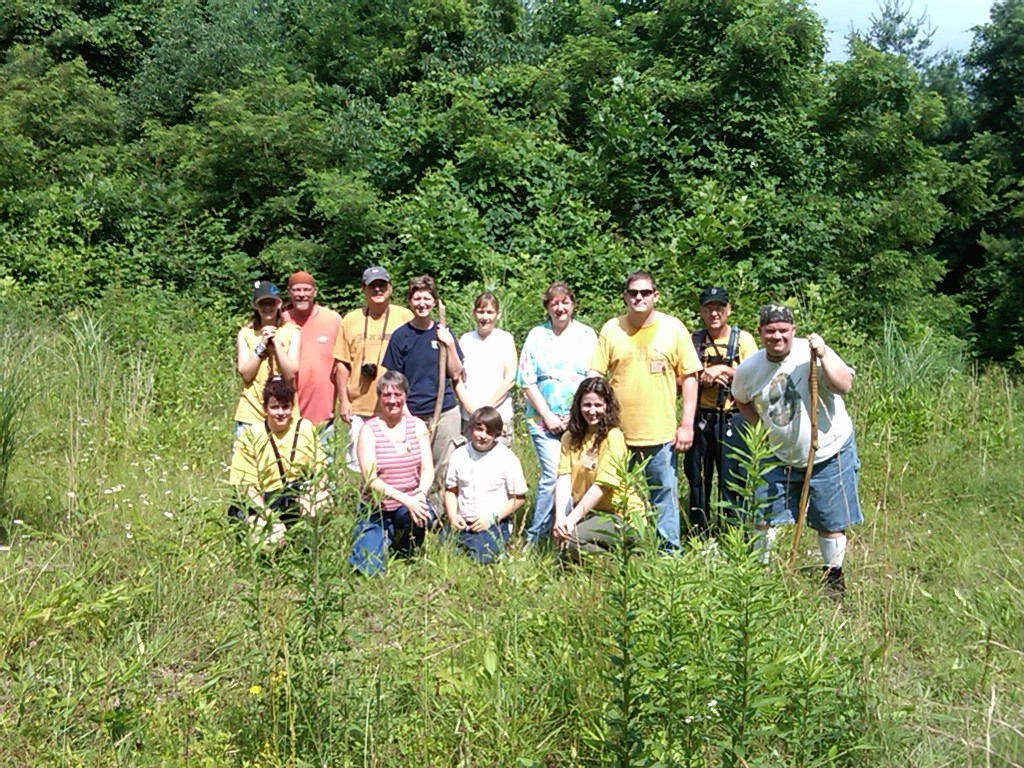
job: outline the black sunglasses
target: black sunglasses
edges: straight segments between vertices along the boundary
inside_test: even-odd
[[[654,289],[648,289],[626,289],[626,293],[630,298],[634,298],[638,297],[647,298],[651,296],[655,293]]]

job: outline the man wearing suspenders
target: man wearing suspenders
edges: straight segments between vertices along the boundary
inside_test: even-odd
[[[730,483],[742,482],[737,461],[731,454],[734,446],[742,446],[740,430],[743,420],[730,395],[730,387],[735,369],[742,360],[757,350],[757,345],[752,335],[727,322],[731,310],[727,290],[719,286],[708,286],[699,295],[700,313],[704,327],[694,332],[691,337],[704,369],[698,374],[700,393],[695,419],[693,444],[684,456],[684,470],[689,486],[689,517],[692,532],[702,536],[707,535],[713,521],[723,514],[729,515],[739,501],[737,494],[728,487]],[[726,503],[715,512],[712,492],[717,478],[718,500]]]

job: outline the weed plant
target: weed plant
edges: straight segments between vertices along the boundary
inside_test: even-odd
[[[862,449],[861,496],[867,520],[850,531],[847,598],[840,608],[821,597],[817,581],[754,561],[740,527],[722,537],[716,550],[691,548],[682,558],[659,557],[648,533],[618,552],[563,571],[551,553],[523,553],[516,542],[501,563],[482,568],[430,536],[421,557],[391,562],[382,578],[356,578],[346,565],[356,497],[354,481],[337,462],[330,471],[335,503],[326,515],[293,531],[291,544],[272,557],[238,542],[225,523],[230,407],[238,391],[232,367],[233,322],[193,322],[171,310],[160,316],[150,295],[122,307],[138,326],[137,341],[119,319],[99,311],[88,320],[42,320],[21,370],[38,371],[39,396],[22,407],[22,443],[8,467],[10,511],[22,521],[0,561],[0,765],[265,766],[883,766],[1024,765],[1024,593],[1024,559],[1019,550],[1024,518],[1016,460],[1024,389],[997,371],[951,370],[941,377],[941,396],[915,403],[927,417],[890,430],[880,373],[863,360],[852,407]],[[100,378],[93,395],[84,399],[67,363],[74,348],[78,366]],[[526,440],[515,445],[532,477],[534,458]]]

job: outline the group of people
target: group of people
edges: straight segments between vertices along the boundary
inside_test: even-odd
[[[231,479],[251,505],[237,514],[262,532],[273,532],[315,510],[335,416],[348,424],[347,466],[361,474],[361,498],[350,563],[365,575],[381,571],[389,549],[411,554],[443,511],[444,534],[480,563],[499,558],[510,535],[511,520],[528,493],[520,461],[511,450],[514,385],[523,391],[526,427],[540,466],[532,510],[524,533],[528,547],[552,540],[568,555],[608,546],[610,539],[630,534],[628,520],[643,514],[645,503],[623,479],[630,468],[641,468],[661,550],[672,555],[683,549],[676,471],[680,454],[689,487],[688,517],[692,532],[705,536],[720,519],[740,515],[739,489],[744,481],[734,449],[742,447],[743,425],[763,420],[777,464],[761,474],[756,545],[768,550],[777,525],[792,521],[810,460],[808,525],[818,531],[827,585],[841,591],[846,527],[861,520],[856,487],[857,459],[852,427],[841,398],[851,387],[853,372],[816,334],[798,340],[791,311],[783,304],[769,304],[759,311],[760,351],[752,335],[728,323],[731,308],[726,288],[709,285],[697,297],[703,327],[691,334],[680,320],[658,310],[659,292],[652,274],[641,270],[627,276],[622,296],[626,311],[596,331],[574,319],[575,295],[565,281],[552,281],[541,297],[546,319],[529,332],[518,357],[512,335],[496,327],[501,314],[497,297],[485,291],[474,300],[475,329],[456,339],[443,320],[434,279],[423,275],[409,280],[405,307],[391,303],[392,282],[385,268],[372,265],[361,276],[365,305],[343,316],[315,303],[315,281],[306,271],[289,276],[287,308],[273,283],[256,283],[251,318],[237,336],[237,369],[244,385],[237,410]],[[292,498],[299,514],[273,516],[281,497]],[[816,409],[817,435],[811,436],[811,409]],[[821,384],[812,403],[810,376]]]

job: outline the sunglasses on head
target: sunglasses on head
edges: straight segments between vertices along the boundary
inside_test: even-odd
[[[645,289],[631,289],[626,289],[626,293],[629,298],[636,298],[638,297],[647,298],[651,296],[655,293],[654,289],[645,288]]]

